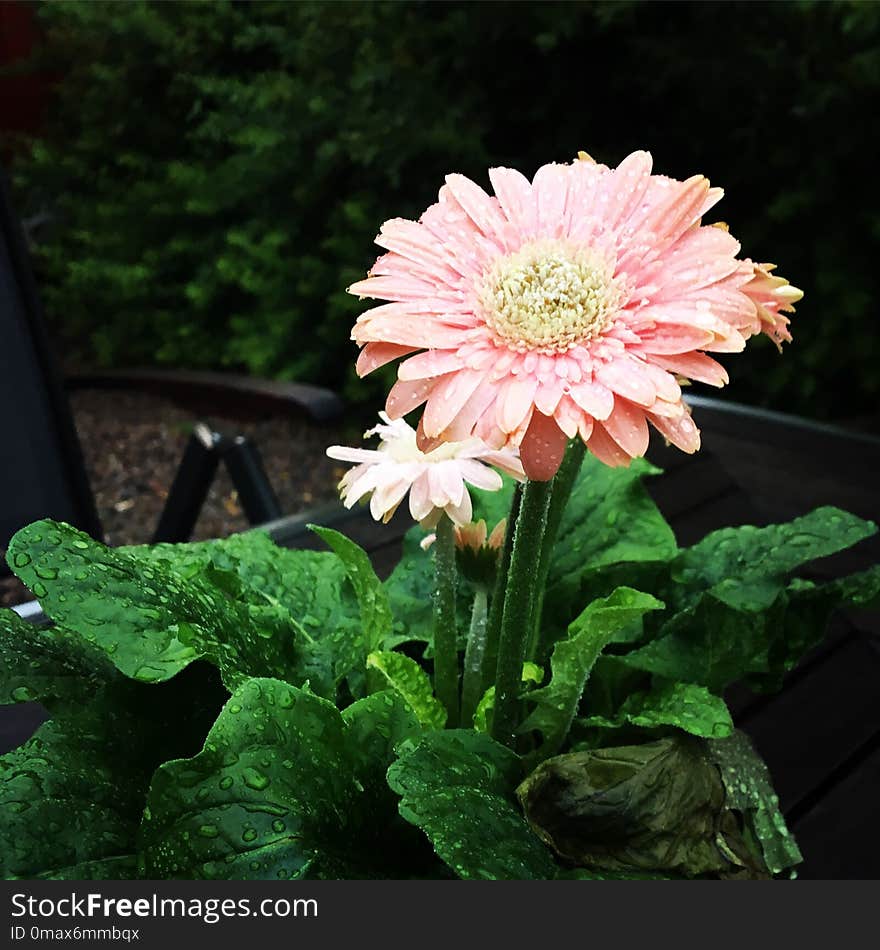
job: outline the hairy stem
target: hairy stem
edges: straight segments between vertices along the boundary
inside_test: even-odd
[[[456,590],[455,542],[454,525],[446,515],[442,515],[436,529],[435,556],[434,627],[434,645],[435,693],[447,711],[447,728],[456,728],[459,720],[458,682],[459,678],[458,665],[455,594]]]
[[[493,684],[497,665],[498,651],[504,602],[513,546],[513,538],[521,504],[523,486],[518,483],[515,488],[507,521],[504,543],[497,567],[497,572],[491,600],[487,623],[486,646],[482,663],[480,691],[481,695]]]
[[[553,482],[528,481],[524,488],[520,510],[513,536],[513,543],[502,617],[496,676],[495,708],[492,733],[496,740],[512,748],[515,743],[522,669],[531,626],[532,606],[536,577],[535,572],[547,519]]]
[[[482,681],[483,662],[486,650],[487,626],[487,609],[488,599],[487,590],[484,585],[479,585],[476,590],[472,608],[471,619],[465,656],[461,708],[461,723],[465,728],[471,724],[475,710],[484,692]]]
[[[535,582],[535,594],[530,622],[530,636],[525,658],[541,664],[545,661],[541,636],[543,611],[546,588],[554,548],[564,513],[584,458],[586,447],[580,437],[569,441],[562,463],[553,481],[552,497],[549,506],[546,526],[542,541]]]

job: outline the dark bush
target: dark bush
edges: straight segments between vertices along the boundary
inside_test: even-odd
[[[637,147],[651,147],[658,169],[680,178],[700,170],[729,192],[719,211],[753,258],[780,263],[780,272],[807,292],[795,323],[796,342],[782,359],[760,342],[750,358],[726,360],[734,378],[731,396],[816,415],[856,414],[880,392],[880,368],[873,348],[880,232],[872,134],[880,85],[880,5],[848,2],[716,3],[143,3],[44,3],[38,9],[47,35],[40,57],[62,76],[44,138],[20,155],[16,168],[19,202],[31,214],[48,209],[52,223],[36,234],[46,306],[56,329],[80,361],[116,365],[157,362],[202,367],[228,367],[343,386],[351,373],[350,323],[362,307],[343,290],[373,262],[372,238],[385,217],[415,214],[433,199],[446,171],[459,170],[485,183],[489,164],[513,164],[528,174],[546,160],[570,160],[580,148],[612,164]]]

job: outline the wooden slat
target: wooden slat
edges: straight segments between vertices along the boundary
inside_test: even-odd
[[[811,669],[791,686],[752,715],[744,717],[742,724],[769,765],[783,809],[787,812],[794,810],[837,768],[862,745],[874,738],[880,722],[880,656],[860,637],[854,636],[829,653],[826,660]]]
[[[800,876],[807,879],[880,879],[880,822],[878,818],[878,791],[880,787],[880,737],[876,737],[854,755],[845,774],[831,777],[834,781],[811,810],[794,824],[793,830],[806,859]]]

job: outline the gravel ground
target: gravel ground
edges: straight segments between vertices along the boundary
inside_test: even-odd
[[[150,541],[194,423],[200,420],[226,435],[246,435],[257,447],[284,514],[292,514],[336,499],[336,485],[347,466],[326,458],[325,449],[330,443],[350,443],[353,434],[298,418],[286,417],[244,420],[199,416],[164,399],[140,393],[105,390],[86,390],[72,393],[70,399],[89,477],[107,542],[112,545],[144,543]],[[195,540],[226,536],[249,527],[226,469],[221,464],[193,534]],[[14,578],[0,578],[0,605],[9,606],[29,598]]]

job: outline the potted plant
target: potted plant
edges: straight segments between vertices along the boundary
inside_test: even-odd
[[[736,352],[757,332],[788,341],[788,314],[801,294],[766,266],[744,259],[726,227],[701,223],[721,194],[699,175],[684,182],[652,174],[649,155],[640,151],[612,170],[582,154],[570,165],[545,165],[531,182],[509,168],[490,171],[495,196],[454,174],[418,222],[390,220],[376,240],[388,251],[352,292],[387,301],[363,314],[355,328],[361,374],[403,357],[373,449],[330,447],[330,456],[355,463],[340,485],[348,507],[368,496],[373,517],[387,519],[405,502],[415,522],[392,576],[380,582],[363,550],[339,532],[314,527],[329,551],[284,550],[256,531],[215,542],[108,549],[67,525],[40,521],[15,535],[7,559],[55,623],[43,628],[0,614],[0,701],[41,700],[53,717],[27,744],[0,759],[0,858],[5,876],[193,878],[763,878],[791,874],[801,857],[781,815],[765,765],[732,721],[722,693],[735,680],[769,692],[821,638],[830,613],[841,604],[868,604],[880,593],[878,569],[823,584],[797,578],[798,568],[870,536],[875,526],[838,509],[823,508],[787,524],[724,529],[682,549],[643,486],[649,423],[686,453],[699,449],[699,434],[680,393],[685,378],[723,385],[726,372],[708,353]],[[403,417],[425,405],[415,429]]]

